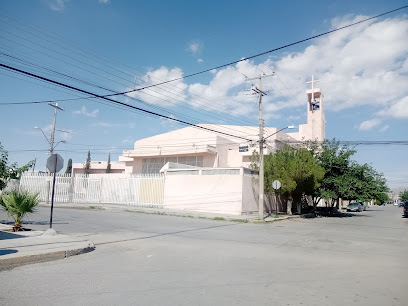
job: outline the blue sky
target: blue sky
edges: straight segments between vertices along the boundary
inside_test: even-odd
[[[214,67],[268,50],[405,5],[406,1],[259,1],[97,1],[32,0],[28,1],[0,1],[0,61],[100,94],[107,94],[178,77]],[[208,123],[257,125],[256,98],[245,93],[251,85],[244,78],[275,71],[277,76],[264,80],[264,89],[269,91],[265,99],[265,119],[268,126],[279,127],[306,123],[306,83],[313,75],[320,80],[319,86],[325,94],[326,137],[344,140],[407,140],[408,124],[408,27],[407,10],[403,10],[355,27],[226,68],[220,69],[127,97],[119,97],[115,99],[194,123]],[[130,148],[135,140],[183,127],[168,121],[123,110],[90,100],[79,99],[59,103],[65,110],[57,115],[57,128],[70,133],[57,132],[56,141],[67,140],[66,144],[60,143],[57,148],[66,161],[70,157],[75,162],[83,162],[89,149],[93,160],[106,160],[109,151],[115,161],[123,149]],[[41,127],[48,135],[54,110],[46,104],[1,106],[0,141],[9,152],[10,160],[22,163],[37,158],[37,170],[44,170],[49,145],[41,132],[32,127]],[[19,75],[2,69],[0,73],[0,103],[67,99],[85,96]],[[362,163],[370,163],[387,177],[391,187],[408,186],[408,171],[407,146],[385,145],[357,146],[356,159]],[[76,77],[70,79],[58,73]]]

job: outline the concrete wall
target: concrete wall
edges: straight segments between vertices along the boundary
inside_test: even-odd
[[[222,174],[218,175],[191,175],[184,173],[175,175],[167,172],[164,189],[164,201],[163,208],[182,210],[224,214],[233,215],[240,215],[244,212],[250,212],[257,211],[255,196],[252,187],[251,175],[242,175],[244,169],[240,168],[240,174],[236,175]]]
[[[242,214],[250,214],[257,213],[258,211],[258,185],[255,179],[258,178],[251,175],[245,175],[244,173],[242,183],[243,184],[242,191]]]

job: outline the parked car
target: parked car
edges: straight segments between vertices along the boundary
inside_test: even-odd
[[[404,217],[408,217],[408,201],[404,203],[403,210],[403,215]]]
[[[363,206],[358,202],[352,202],[354,203],[350,203],[347,207],[347,211],[352,211],[359,212],[363,211]]]
[[[398,207],[404,207],[405,202],[404,204],[404,202],[400,202],[398,205]]]

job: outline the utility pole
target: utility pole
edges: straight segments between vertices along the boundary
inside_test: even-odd
[[[264,216],[264,157],[263,148],[265,140],[264,141],[263,131],[264,123],[262,113],[262,96],[266,96],[266,93],[262,91],[262,78],[271,76],[275,75],[274,74],[266,75],[265,74],[255,78],[246,78],[246,81],[259,80],[259,86],[252,89],[255,93],[259,95],[259,193],[258,204],[259,218],[263,220]]]
[[[63,111],[63,108],[59,107],[57,102],[55,105],[51,103],[47,104],[53,107],[54,107],[54,116],[52,129],[50,141],[50,156],[52,156],[54,149],[55,130],[56,123],[57,111],[59,110]],[[47,200],[46,202],[48,205],[49,201],[49,197],[50,185],[50,181],[48,181],[47,187]],[[55,177],[56,173],[54,173],[54,185],[55,183]],[[52,223],[52,218],[50,221],[50,227]]]
[[[54,107],[54,115],[53,124],[50,141],[50,157],[53,153],[54,147],[55,127],[56,123],[57,111],[59,110],[63,111],[64,109],[58,106],[58,103],[54,104],[49,103],[50,106]]]

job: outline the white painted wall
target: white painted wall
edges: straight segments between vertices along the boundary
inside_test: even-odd
[[[177,175],[166,173],[166,177],[164,189],[164,199],[163,208],[179,210],[194,211],[223,214],[232,215],[240,215],[244,213],[257,211],[257,197],[252,186],[252,176],[248,175],[243,175],[243,168],[234,168],[239,170],[241,174],[235,175],[222,174],[212,175],[199,175],[177,174]]]

